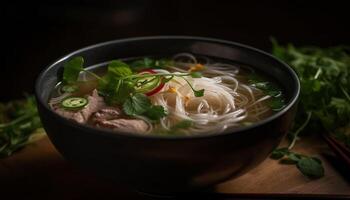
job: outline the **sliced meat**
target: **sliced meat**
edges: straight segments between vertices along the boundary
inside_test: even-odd
[[[96,124],[103,121],[109,120],[116,119],[120,118],[121,113],[119,109],[116,107],[105,107],[107,108],[102,108],[102,109],[95,113],[91,116],[91,122],[92,124]]]
[[[97,127],[107,128],[115,130],[133,133],[141,134],[145,134],[149,128],[149,127],[145,121],[138,119],[114,119],[110,120],[98,121],[96,124]]]
[[[106,107],[93,114],[91,117],[91,123],[96,126],[98,127],[105,128],[122,131],[134,133],[146,133],[149,127],[148,127],[147,123],[142,120],[136,119],[128,119],[122,118],[121,112],[118,108],[114,107]]]
[[[92,114],[96,112],[102,108],[106,106],[102,97],[99,96],[97,90],[95,89],[92,93],[92,94],[87,97],[88,101],[88,103],[83,109],[76,111],[69,111],[62,108],[61,108],[59,104],[53,104],[52,108],[55,112],[64,117],[71,120],[75,121],[79,123],[86,123]]]

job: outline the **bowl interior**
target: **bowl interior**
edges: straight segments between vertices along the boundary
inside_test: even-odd
[[[286,100],[286,107],[265,120],[262,120],[260,124],[265,122],[288,110],[290,106],[294,104],[298,96],[300,87],[297,76],[293,70],[288,66],[275,58],[269,54],[254,48],[240,44],[221,40],[197,37],[175,36],[159,36],[157,37],[152,37],[134,38],[121,40],[117,40],[98,44],[78,50],[60,59],[48,67],[38,78],[36,88],[36,93],[40,101],[48,110],[47,102],[53,89],[62,76],[63,68],[64,63],[71,58],[77,56],[81,56],[85,58],[85,66],[91,66],[100,64],[115,59],[149,56],[168,56],[183,52],[186,52],[198,55],[218,58],[240,63],[252,67],[277,82],[282,88],[284,92]]]

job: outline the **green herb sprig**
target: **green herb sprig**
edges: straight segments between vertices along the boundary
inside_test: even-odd
[[[307,132],[314,133],[320,133],[327,132],[332,134],[350,148],[350,134],[347,134],[345,130],[350,130],[350,97],[349,93],[350,83],[350,59],[349,48],[341,46],[328,48],[310,47],[303,47],[297,48],[290,44],[286,46],[281,46],[272,38],[273,48],[272,53],[281,59],[291,66],[298,74],[301,84],[301,93],[299,106],[294,124],[290,134],[291,142],[287,148],[276,149],[270,156],[275,159],[284,159],[295,160],[294,163],[303,174],[311,178],[321,178],[324,174],[324,170],[319,159],[309,156],[297,154],[291,151],[299,137]],[[297,160],[292,158],[299,158]]]
[[[37,140],[42,137],[45,133],[42,127],[38,114],[34,97],[30,96],[25,100],[18,101],[14,101],[4,104],[0,104],[0,158],[12,155],[16,151],[22,148],[27,144]]]

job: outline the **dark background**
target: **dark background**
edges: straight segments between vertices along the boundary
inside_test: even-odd
[[[292,42],[297,45],[317,45],[325,47],[341,44],[350,45],[350,32],[348,6],[340,1],[247,1],[224,1],[152,0],[117,0],[53,1],[41,3],[31,1],[27,2],[13,0],[1,5],[1,33],[2,37],[1,48],[1,55],[0,100],[5,101],[22,96],[23,92],[33,92],[33,86],[36,77],[41,70],[56,59],[76,49],[96,43],[120,38],[151,35],[189,35],[214,37],[243,43],[269,51],[271,47],[269,37],[274,36],[282,43]]]

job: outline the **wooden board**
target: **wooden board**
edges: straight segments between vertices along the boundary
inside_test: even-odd
[[[295,148],[296,151],[308,155],[314,155],[321,159],[325,168],[325,177],[317,180],[311,180],[302,175],[294,165],[283,165],[272,159],[267,159],[259,166],[248,173],[238,178],[231,181],[228,181],[217,186],[217,191],[232,193],[289,193],[312,194],[345,194],[350,196],[350,181],[349,177],[350,169],[334,157],[331,153],[326,144],[320,141],[319,138],[306,138],[305,140],[297,144]],[[338,164],[338,168],[334,166]],[[336,159],[331,161],[330,159]]]
[[[33,199],[89,199],[93,198],[104,199],[146,199],[146,198],[123,186],[103,180],[68,164],[54,148],[47,137],[41,140],[29,146],[12,156],[4,159],[0,159],[0,191],[1,197],[8,196],[6,197]],[[260,165],[248,173],[235,179],[220,184],[215,187],[215,192],[226,193],[277,193],[281,194],[286,193],[313,194],[335,194],[350,195],[349,168],[346,167],[333,156],[325,143],[318,138],[309,138],[297,144],[295,149],[302,153],[314,154],[320,157],[325,165],[326,176],[318,180],[310,180],[301,175],[295,166],[278,164],[275,160],[267,159]]]

